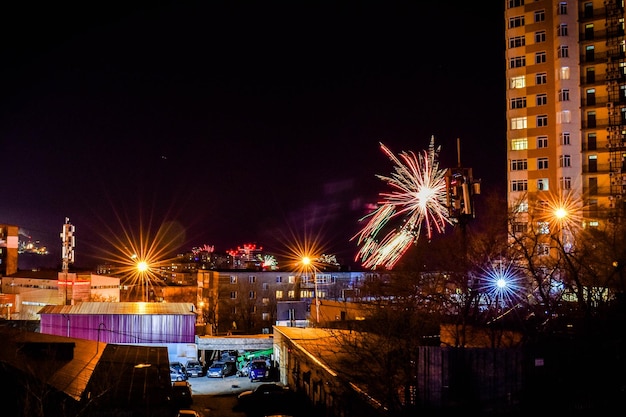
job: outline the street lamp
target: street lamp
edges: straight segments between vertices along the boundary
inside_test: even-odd
[[[148,284],[146,274],[149,269],[148,263],[144,260],[139,260],[136,264],[136,268],[138,273],[140,277],[141,284],[143,287],[142,293],[142,297],[144,301],[148,301]],[[137,255],[133,254],[131,258],[134,260],[137,259]]]
[[[316,312],[316,322],[319,323],[319,302],[318,295],[317,280],[313,270],[311,273],[314,283],[314,296]],[[306,270],[310,268],[309,265],[311,265],[311,260],[308,256],[304,256],[302,259],[302,263],[304,266],[305,270],[305,274],[306,274]]]

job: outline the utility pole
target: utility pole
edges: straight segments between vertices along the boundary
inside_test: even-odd
[[[71,301],[68,297],[68,287],[69,285],[68,280],[69,264],[74,263],[75,231],[75,227],[69,222],[69,218],[66,217],[60,236],[62,241],[62,271],[65,281],[65,305],[74,305],[73,298],[74,287],[73,286],[74,282],[72,282],[72,294]]]

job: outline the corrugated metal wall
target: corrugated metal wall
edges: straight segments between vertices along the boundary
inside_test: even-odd
[[[94,340],[109,343],[125,344],[148,343],[195,343],[195,316],[189,315],[145,315],[135,314],[121,315],[83,314],[79,315],[65,314],[41,314],[41,333],[83,339]]]

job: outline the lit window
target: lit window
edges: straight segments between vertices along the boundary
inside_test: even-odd
[[[571,112],[568,110],[563,110],[565,111],[560,111],[556,113],[557,119],[557,124],[566,124],[571,122]]]
[[[516,210],[519,213],[524,213],[528,212],[528,202],[526,201],[522,201],[517,205]]]
[[[262,303],[265,304],[269,304],[269,300],[270,301],[268,297],[265,297],[262,299]]]
[[[515,76],[510,78],[510,87],[511,89],[520,88],[525,88],[526,84],[525,83],[525,76]]]
[[[561,67],[559,72],[559,76],[561,80],[566,80],[570,79],[570,68],[568,67]]]
[[[511,142],[511,150],[515,151],[516,150],[527,150],[528,148],[528,142],[527,138],[520,138],[516,139],[512,139]]]
[[[537,232],[540,234],[549,234],[550,232],[549,226],[549,222],[539,221],[541,222],[537,222]]]
[[[294,299],[295,297],[295,292],[294,290],[290,290],[289,292],[288,290],[288,298],[290,299]]]
[[[537,190],[540,191],[548,191],[549,189],[549,182],[547,178],[539,178],[541,179],[537,179]]]
[[[262,320],[266,321],[270,319],[270,314],[266,312],[265,312],[263,313],[262,314]]]
[[[527,127],[527,117],[519,117],[515,118],[511,118],[511,129],[513,130],[526,129]]]
[[[282,299],[283,297],[283,291],[281,290],[277,290],[276,293],[276,298],[278,299]]]

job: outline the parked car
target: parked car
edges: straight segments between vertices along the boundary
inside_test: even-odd
[[[269,370],[264,360],[255,360],[250,363],[249,368],[249,377],[251,382],[258,381],[262,380],[269,376]]]
[[[172,383],[172,400],[175,405],[179,407],[190,407],[193,402],[191,384],[187,381],[178,381]]]
[[[204,369],[201,363],[197,360],[188,360],[185,366],[186,370],[186,373],[188,377],[200,377],[204,375]]]
[[[171,382],[182,381],[183,381],[187,380],[187,376],[178,370],[174,368],[170,367],[170,376]]]
[[[236,363],[234,362],[229,362],[215,361],[209,368],[207,372],[207,377],[224,377],[236,374],[237,370]]]
[[[176,361],[170,363],[170,368],[172,368],[174,369],[183,375],[184,375],[186,381],[187,378],[187,375],[185,366],[180,362]]]
[[[280,413],[291,413],[295,406],[293,393],[289,388],[282,385],[271,383],[262,383],[253,390],[244,391],[238,395],[237,408],[248,413],[262,414],[265,413],[273,414]]]

